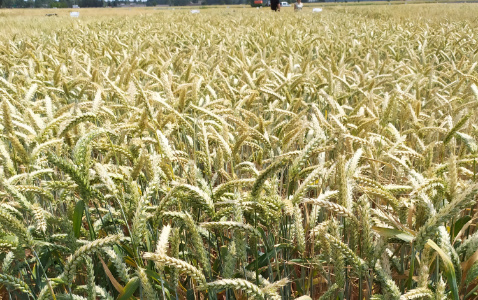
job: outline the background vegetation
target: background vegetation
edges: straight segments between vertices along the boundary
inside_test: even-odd
[[[478,129],[476,111],[478,103],[476,6],[470,5],[406,5],[398,7],[332,7],[317,15],[306,8],[299,15],[286,8],[280,13],[254,9],[209,9],[192,16],[188,10],[163,11],[145,10],[81,10],[80,19],[70,19],[65,9],[55,19],[42,16],[46,11],[1,11],[0,66],[0,288],[4,299],[217,299],[474,299],[478,278],[476,216]]]
[[[192,4],[193,5],[251,5],[251,0],[154,0],[140,1],[118,0],[111,1],[99,0],[0,0],[0,8],[72,8],[73,5],[78,5],[83,8],[88,7],[118,7],[143,6],[141,5],[150,6],[154,6],[158,5],[163,6],[183,6]]]

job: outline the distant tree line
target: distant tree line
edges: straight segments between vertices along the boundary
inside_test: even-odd
[[[246,4],[250,4],[251,0],[147,0],[146,5],[149,6],[163,5],[178,6],[182,6],[191,4],[210,5],[219,5]]]
[[[60,1],[52,0],[26,0],[28,1],[22,0],[0,0],[0,8],[44,8],[48,7],[48,8],[52,7],[65,8],[71,7],[75,4],[81,7],[101,7],[105,6],[105,2],[102,0],[58,0]]]
[[[253,0],[147,0],[146,5],[149,6],[163,5],[178,6],[182,6],[191,4],[210,5],[236,5],[240,4],[249,5],[251,4]],[[327,0],[313,0],[313,2],[324,2]],[[280,0],[285,1],[291,3],[297,0]],[[302,2],[308,2],[311,0],[302,0]],[[347,0],[349,1],[359,1],[361,0]],[[339,1],[348,1],[346,0],[338,0]]]
[[[117,0],[113,1],[93,0],[36,0],[0,0],[0,8],[42,8],[49,7],[68,8],[75,4],[81,7],[86,7],[121,6],[121,4],[129,4],[129,1],[119,1]],[[227,5],[234,4],[249,4],[251,0],[147,0],[146,5],[149,6],[163,5],[178,6],[183,6],[191,4],[212,5],[218,5],[223,4]]]
[[[0,8],[40,8],[51,7],[66,8],[71,7],[75,4],[81,7],[98,7],[111,6],[115,7],[131,3],[129,0],[124,1],[116,0],[112,1],[96,0],[25,0],[0,0]],[[146,5],[149,6],[163,5],[176,6],[183,6],[191,4],[208,5],[226,5],[243,4],[248,5],[254,0],[147,0]],[[309,2],[306,0],[301,0],[304,2]],[[134,0],[137,1],[141,3],[140,0]],[[315,0],[318,1],[325,1],[323,0]]]

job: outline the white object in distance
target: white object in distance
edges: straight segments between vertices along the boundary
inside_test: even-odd
[[[73,17],[78,18],[80,13],[78,12],[70,12],[70,17]]]
[[[281,2],[280,5],[282,7],[290,7],[291,5],[287,2]]]
[[[192,14],[196,14],[200,12],[199,10],[192,10],[190,11]]]
[[[322,8],[313,8],[313,12],[322,12]]]

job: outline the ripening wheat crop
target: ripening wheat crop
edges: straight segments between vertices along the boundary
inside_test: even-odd
[[[12,27],[0,39],[0,299],[28,299],[345,299],[473,299],[478,288],[477,174],[478,146],[478,35],[477,8],[472,5],[406,5],[386,7],[332,7],[314,15],[309,7],[295,15],[290,8],[276,15],[265,9],[209,9],[193,16],[188,10],[152,11],[144,14],[85,18],[73,21],[64,16],[49,20],[48,31],[42,17]]]

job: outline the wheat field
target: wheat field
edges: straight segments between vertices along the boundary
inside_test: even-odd
[[[408,5],[332,6],[317,15],[309,6],[299,13],[285,7],[282,12],[240,7],[205,9],[193,16],[188,9],[82,10],[79,19],[69,18],[69,10],[56,10],[58,17],[44,17],[50,10],[0,10],[0,299],[362,299],[475,299],[478,289],[478,239],[477,224],[478,94],[478,6],[471,4],[412,4]]]

